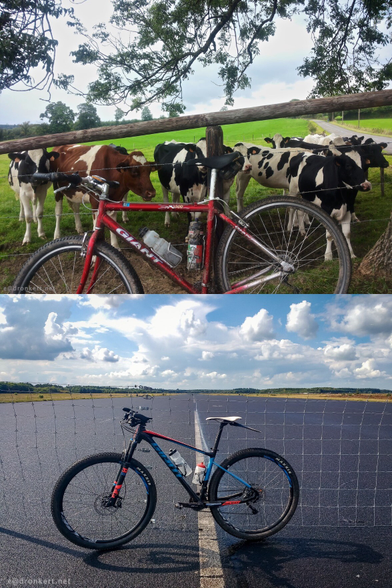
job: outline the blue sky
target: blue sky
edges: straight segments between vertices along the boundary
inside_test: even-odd
[[[326,386],[392,388],[392,296],[230,296],[148,295],[140,296],[23,297],[5,296],[0,297],[0,379],[10,381],[49,382],[61,384],[89,384],[123,386],[142,384],[159,387],[188,389],[203,388],[211,389]]]

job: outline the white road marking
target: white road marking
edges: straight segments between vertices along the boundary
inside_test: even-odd
[[[199,545],[200,575],[200,588],[224,588],[225,586],[222,567],[214,520],[209,510],[198,511]],[[204,438],[202,431],[198,412],[196,407],[195,414],[195,444],[196,446],[208,451],[208,447]],[[196,453],[196,464],[207,458],[201,454]]]

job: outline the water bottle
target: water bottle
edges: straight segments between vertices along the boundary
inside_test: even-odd
[[[187,253],[187,270],[201,270],[203,266],[203,255],[204,235],[204,231],[202,223],[197,220],[190,223],[189,228],[187,239],[188,244]]]
[[[170,458],[184,476],[188,476],[192,473],[192,469],[176,449],[170,449],[169,454]]]
[[[182,258],[182,254],[172,245],[164,239],[159,236],[156,232],[145,227],[139,230],[139,234],[143,241],[147,245],[161,258],[171,267],[174,268],[181,262]]]
[[[199,484],[201,485],[204,479],[206,471],[206,467],[204,463],[202,462],[198,464],[197,465],[195,469],[193,478],[192,483],[195,484]]]

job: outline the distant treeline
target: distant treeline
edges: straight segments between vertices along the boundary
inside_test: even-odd
[[[375,388],[334,388],[330,387],[298,388],[275,388],[271,389],[239,388],[224,390],[198,389],[191,390],[181,389],[167,389],[157,388],[141,385],[134,385],[126,388],[103,386],[79,386],[77,385],[63,386],[55,384],[38,384],[6,382],[0,382],[0,393],[8,393],[16,394],[21,393],[44,394],[65,394],[69,393],[76,394],[135,394],[139,393],[160,394],[167,394],[184,393],[193,394],[202,393],[207,394],[211,393],[234,394],[266,394],[275,395],[282,394],[286,395],[295,394],[391,394],[392,390],[386,390]]]

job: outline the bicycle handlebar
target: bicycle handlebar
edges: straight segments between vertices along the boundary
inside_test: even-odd
[[[149,417],[148,417],[128,408],[123,408],[123,411],[127,413],[124,417],[124,420],[132,426],[134,426],[138,424],[145,424],[153,418]]]
[[[120,184],[116,181],[111,181],[99,176],[92,176],[82,177],[77,173],[69,174],[61,172],[51,172],[49,173],[37,173],[33,174],[32,179],[37,180],[51,182],[55,182],[66,181],[73,186],[77,186],[81,184],[85,184],[89,185],[93,184],[96,188],[106,184],[110,187],[118,187]]]

